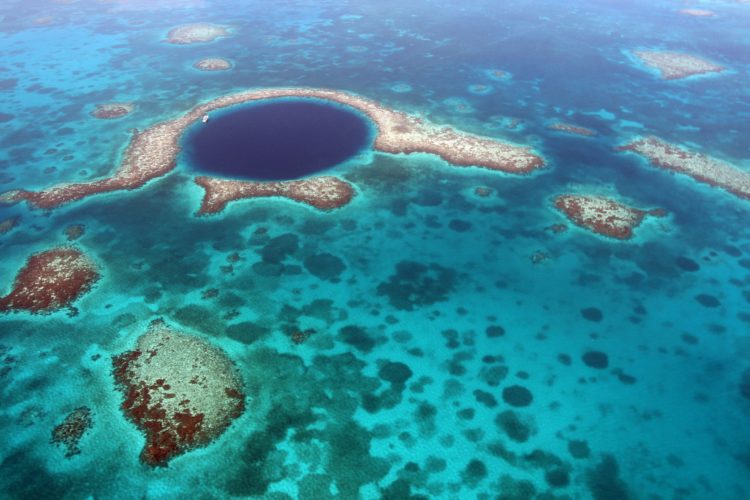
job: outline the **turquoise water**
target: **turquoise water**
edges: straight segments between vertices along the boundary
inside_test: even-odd
[[[106,176],[118,163],[132,131],[180,115],[199,102],[245,88],[300,85],[349,91],[456,128],[531,146],[544,156],[549,167],[525,178],[450,165],[433,156],[365,153],[327,172],[352,182],[358,194],[347,207],[324,213],[281,198],[237,201],[217,216],[195,218],[203,194],[185,164],[138,190],[94,196],[47,213],[20,205],[0,207],[0,221],[19,214],[21,225],[0,237],[0,285],[6,294],[28,255],[66,242],[65,227],[84,223],[86,233],[74,243],[99,263],[103,279],[75,304],[79,315],[13,313],[0,316],[0,493],[6,498],[411,498],[683,498],[740,499],[750,497],[750,402],[742,390],[743,373],[750,368],[750,236],[747,226],[750,204],[718,189],[652,168],[636,157],[613,149],[639,135],[654,134],[748,168],[750,127],[750,5],[732,2],[700,2],[717,13],[706,19],[680,15],[684,2],[470,2],[257,2],[205,1],[182,7],[174,2],[5,2],[0,8],[0,189],[33,188]],[[145,437],[121,412],[110,358],[130,349],[156,318],[223,349],[243,374],[247,411],[211,444],[174,458],[167,467],[152,469],[138,462]],[[630,242],[611,241],[572,226],[560,235],[546,228],[565,221],[552,207],[553,196],[568,191],[606,194],[643,208],[663,207],[669,216],[644,222]],[[730,68],[717,76],[665,82],[633,63],[629,52],[644,48],[688,51]],[[80,454],[70,457],[50,440],[53,428],[81,405],[91,408],[93,425],[79,441]],[[207,44],[176,46],[163,42],[171,27],[190,22],[212,22],[229,26],[233,35]],[[96,120],[89,113],[104,102],[133,102],[134,112],[118,120]],[[234,63],[230,71],[206,73],[191,66],[203,57],[225,57]],[[546,128],[558,120],[596,129],[596,137],[569,136]],[[291,341],[296,331],[314,330],[301,345]],[[474,193],[478,186],[492,188],[487,198]]]

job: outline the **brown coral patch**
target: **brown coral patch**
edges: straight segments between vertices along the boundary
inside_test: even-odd
[[[135,106],[131,103],[108,103],[104,104],[98,104],[91,113],[92,116],[99,119],[110,119],[119,118],[132,112]]]
[[[161,319],[151,323],[146,333],[139,338],[134,349],[113,357],[113,373],[117,387],[123,394],[122,411],[146,435],[146,443],[141,453],[141,461],[152,466],[166,466],[171,459],[192,449],[209,444],[224,432],[234,420],[244,412],[245,406],[242,380],[233,363],[223,351],[196,337],[171,329]]]
[[[269,182],[243,181],[237,181],[205,177],[196,177],[195,182],[205,190],[203,200],[197,215],[215,214],[222,211],[230,201],[248,198],[269,197],[283,197],[306,204],[321,210],[329,210],[341,207],[349,203],[354,196],[355,192],[351,185],[347,182],[331,176],[321,176],[307,179]]]
[[[69,305],[93,286],[100,276],[95,263],[78,249],[71,247],[58,247],[53,249],[38,253],[29,257],[25,265],[19,272],[9,294],[0,298],[0,311],[25,310],[35,313],[49,313]]]
[[[633,235],[633,230],[638,227],[647,215],[661,216],[664,212],[659,210],[647,211],[631,207],[611,199],[601,196],[565,194],[555,198],[554,205],[560,211],[572,222],[579,226],[601,235],[621,240],[630,239]]]

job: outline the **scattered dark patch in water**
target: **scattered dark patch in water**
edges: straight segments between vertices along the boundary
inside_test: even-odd
[[[487,477],[488,473],[487,465],[479,459],[472,459],[465,467],[461,474],[462,481],[472,488],[477,486],[477,484]]]
[[[592,368],[599,369],[603,369],[607,368],[608,364],[608,357],[606,353],[599,351],[587,351],[582,357],[583,362],[588,366]]]
[[[502,394],[503,400],[508,404],[515,407],[524,407],[530,405],[533,400],[533,394],[526,388],[519,385],[513,385],[503,389]]]
[[[389,280],[380,284],[377,289],[377,294],[387,296],[391,305],[402,310],[410,310],[439,302],[447,299],[448,294],[454,290],[457,278],[455,271],[433,263],[428,265],[421,264],[417,262],[403,260],[396,265],[396,274],[392,275]]]
[[[478,402],[489,408],[497,407],[498,403],[495,397],[491,394],[485,391],[483,391],[478,389],[473,392],[474,397]]]
[[[263,261],[267,263],[278,264],[284,261],[287,256],[294,253],[298,250],[298,246],[299,237],[292,233],[286,233],[279,236],[272,238],[263,246],[259,252]]]
[[[266,336],[270,331],[267,327],[261,326],[252,322],[242,322],[242,323],[231,325],[226,328],[226,335],[233,339],[246,344],[250,344],[259,340]]]
[[[746,368],[742,374],[740,381],[740,394],[745,398],[750,400],[750,368]]]
[[[602,311],[595,307],[589,307],[581,310],[582,317],[589,321],[596,322],[600,322],[603,318]]]
[[[354,325],[350,325],[342,328],[339,333],[343,342],[350,345],[358,350],[366,353],[371,351],[376,344],[373,338],[366,332],[364,328]]]
[[[531,434],[532,429],[529,424],[528,424],[521,419],[515,411],[507,410],[497,415],[495,422],[508,436],[511,440],[518,442],[523,442],[527,441]]]
[[[392,384],[399,384],[403,385],[413,374],[410,368],[406,364],[399,362],[386,362],[380,369],[378,374],[380,378],[389,382]]]
[[[691,259],[686,257],[681,256],[676,258],[676,262],[677,266],[681,268],[682,270],[690,272],[694,272],[699,271],[700,267],[698,263]]]
[[[703,293],[704,294],[699,294],[695,296],[695,300],[703,306],[709,308],[716,308],[720,306],[720,302],[717,298],[712,295]]]
[[[346,268],[344,262],[338,257],[329,253],[320,253],[307,257],[304,261],[304,266],[308,271],[319,279],[331,281],[336,281]]]
[[[572,440],[568,442],[568,449],[572,457],[578,459],[584,459],[589,457],[590,453],[590,449],[587,441],[583,440]]]
[[[496,325],[491,325],[486,328],[485,333],[488,338],[495,338],[500,337],[505,335],[505,330],[502,326]]]
[[[473,226],[471,222],[459,219],[452,219],[448,225],[449,228],[457,232],[465,232],[469,230]]]
[[[587,486],[594,500],[628,500],[632,498],[626,485],[619,476],[619,467],[616,460],[612,455],[606,454],[598,465],[588,471],[586,481]]]

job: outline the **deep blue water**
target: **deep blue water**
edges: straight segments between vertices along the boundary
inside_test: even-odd
[[[307,100],[291,100],[285,99],[278,102],[255,104],[215,114],[208,122],[195,125],[186,136],[184,143],[188,161],[198,172],[223,177],[262,180],[298,179],[335,166],[351,158],[368,145],[371,134],[369,124],[354,110],[350,111],[338,106]]]
[[[614,148],[638,135],[654,134],[750,169],[750,4],[726,0],[679,0],[351,1],[128,0],[60,2],[8,0],[0,3],[0,190],[100,179],[116,167],[133,131],[173,118],[216,96],[250,88],[304,86],[345,90],[442,124],[532,147],[546,158],[547,168],[531,176],[504,175],[477,168],[455,168],[430,155],[390,155],[371,151],[371,124],[357,113],[317,104],[311,130],[293,100],[224,110],[189,129],[175,171],[138,189],[92,197],[52,211],[31,210],[26,205],[0,206],[0,221],[18,215],[20,224],[0,237],[0,294],[5,294],[28,255],[58,245],[73,244],[96,259],[104,278],[75,305],[79,314],[0,314],[0,498],[295,498],[578,499],[750,499],[750,203],[680,175],[666,173]],[[113,386],[111,357],[131,349],[150,322],[158,318],[227,352],[246,384],[247,409],[218,440],[153,470],[138,461],[145,437],[121,412],[122,396]],[[277,177],[282,157],[295,168],[312,168],[308,146],[350,151],[318,165],[355,186],[353,203],[326,213],[288,200],[269,198],[233,202],[219,215],[195,217],[203,192],[193,181],[200,167],[191,155],[195,136],[215,130],[220,141],[229,138],[222,123],[243,136],[229,145],[252,149],[234,153],[274,157],[227,164]],[[663,207],[669,216],[645,222],[631,242],[608,241],[572,226],[560,235],[546,228],[566,221],[551,207],[554,196],[569,191],[606,194],[643,209]],[[665,82],[632,61],[630,51],[644,48],[687,51],[725,65],[728,72],[704,78]],[[51,431],[73,408],[91,407],[93,424],[71,458],[50,442]],[[171,28],[192,21],[228,25],[232,35],[206,44],[174,46],[162,40]],[[90,117],[96,103],[132,102],[134,113],[110,122]],[[557,120],[592,127],[599,135],[581,138],[548,130]],[[209,74],[192,66],[204,57],[226,57],[233,69]],[[270,131],[292,106],[300,134]],[[321,111],[356,123],[332,135]],[[688,6],[715,10],[712,18],[688,17],[678,11]],[[71,243],[63,230],[71,224],[85,224],[85,234]],[[302,344],[293,342],[297,331],[312,332]],[[474,194],[479,185],[492,189],[486,198]]]

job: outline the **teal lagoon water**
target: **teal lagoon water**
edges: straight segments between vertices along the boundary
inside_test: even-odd
[[[0,207],[0,220],[19,215],[20,225],[0,237],[0,287],[7,293],[19,268],[33,252],[68,243],[65,227],[83,223],[86,231],[74,244],[98,262],[103,279],[75,304],[78,315],[13,313],[0,316],[0,493],[6,498],[595,498],[685,498],[738,499],[750,497],[750,379],[750,237],[747,226],[750,204],[725,192],[657,169],[614,148],[639,135],[654,134],[748,168],[750,127],[748,5],[736,2],[697,2],[716,13],[709,19],[680,14],[684,2],[480,1],[461,6],[448,2],[204,2],[6,2],[0,8],[0,184],[3,191],[100,178],[117,166],[133,131],[180,115],[198,103],[239,89],[295,85],[341,89],[459,129],[531,146],[545,158],[548,167],[530,176],[512,176],[475,168],[456,168],[431,155],[388,155],[365,150],[324,172],[352,182],[357,193],[350,205],[324,213],[282,198],[237,201],[216,217],[194,217],[202,195],[184,155],[173,172],[137,190],[98,195],[47,213],[20,204]],[[156,318],[223,349],[236,365],[246,385],[246,410],[217,440],[154,469],[138,461],[146,438],[120,410],[123,399],[113,380],[111,357],[128,350]],[[570,191],[610,195],[642,208],[664,207],[669,216],[645,222],[629,242],[610,241],[573,226],[559,235],[547,228],[566,221],[551,205],[555,195]],[[709,77],[664,81],[634,64],[629,52],[643,48],[692,52],[729,68]],[[81,405],[91,408],[92,424],[72,458],[50,441],[53,428]],[[206,44],[175,46],[163,41],[170,28],[195,21],[228,25],[232,35]],[[134,102],[134,112],[117,120],[95,120],[90,114],[97,103]],[[199,72],[192,65],[204,57],[228,57],[234,64],[228,72]],[[597,136],[581,137],[554,132],[547,125],[560,120],[591,128]],[[293,342],[296,331],[311,332],[303,343]]]

